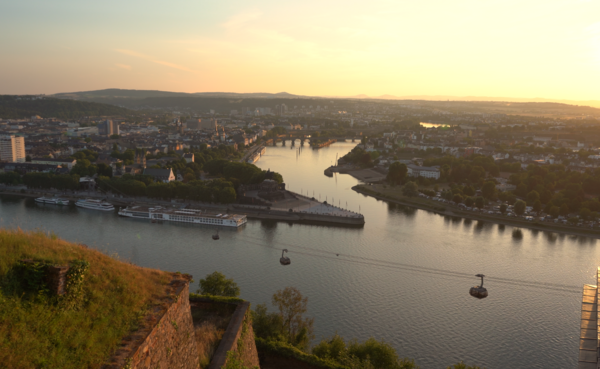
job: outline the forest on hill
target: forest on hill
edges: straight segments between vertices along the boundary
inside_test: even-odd
[[[101,116],[128,115],[134,113],[127,109],[112,105],[90,102],[42,97],[26,96],[0,95],[0,118],[5,119],[20,119],[38,115],[44,118],[73,119],[89,116]]]

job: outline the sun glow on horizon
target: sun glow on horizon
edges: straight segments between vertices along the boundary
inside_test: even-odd
[[[428,0],[421,2],[375,0],[367,3],[334,1],[279,2],[263,0],[250,3],[230,0],[217,3],[179,1],[130,1],[125,3],[112,0],[91,4],[65,0],[49,3],[37,0],[0,4],[0,34],[4,58],[0,59],[0,94],[49,93],[115,88],[199,92],[220,91],[243,92],[288,92],[296,94],[325,96],[382,95],[407,96],[426,95],[546,98],[580,100],[600,100],[596,86],[600,83],[600,3],[593,1],[515,1],[493,2]]]

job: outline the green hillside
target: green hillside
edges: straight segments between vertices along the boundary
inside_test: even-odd
[[[62,99],[50,98],[32,99],[26,96],[0,95],[0,118],[5,119],[20,119],[38,115],[44,118],[73,119],[89,116],[103,116],[126,115],[134,114],[133,112],[125,108],[112,105],[90,102]]]
[[[164,295],[172,274],[162,271],[134,266],[78,244],[62,241],[52,234],[0,229],[0,368],[99,368],[105,363],[119,346],[123,337],[136,330],[147,311],[158,303],[157,296]],[[43,281],[44,265],[71,265],[67,277],[67,294],[60,297],[52,295]],[[35,265],[20,262],[25,259],[37,260]]]

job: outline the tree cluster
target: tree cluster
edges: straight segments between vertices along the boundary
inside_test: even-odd
[[[373,161],[379,156],[379,153],[375,151],[370,153],[361,148],[357,146],[351,150],[351,151],[341,158],[346,162],[366,168],[375,166]]]
[[[258,184],[265,180],[265,177],[267,172],[250,163],[237,162],[233,162],[223,159],[218,159],[216,160],[211,160],[204,165],[204,170],[214,176],[221,176],[228,179],[232,179],[239,184]],[[273,179],[279,183],[283,183],[283,177],[278,173],[272,171]]]
[[[169,199],[177,199],[207,202],[225,203],[226,204],[234,202],[237,196],[232,183],[223,179],[207,181],[194,180],[188,183],[178,182],[175,181],[167,183],[144,180],[140,180],[140,176],[125,175],[120,178],[99,177],[98,182],[100,189],[104,191],[131,196],[145,196],[153,198],[168,200]]]
[[[75,190],[79,189],[79,182],[80,176],[76,174],[65,174],[43,173],[27,173],[22,178],[23,182],[28,188],[43,189],[70,190]]]
[[[0,173],[0,182],[1,184],[10,185],[18,185],[22,183],[22,178],[20,174],[16,172],[12,171],[14,172],[8,172]]]

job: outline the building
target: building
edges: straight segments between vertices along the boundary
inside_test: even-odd
[[[425,167],[419,166],[412,164],[407,165],[408,171],[408,175],[412,177],[423,177],[428,178],[439,179],[440,175],[440,170],[438,166],[430,167]]]
[[[192,118],[194,119],[189,119],[186,121],[186,125],[189,130],[197,130],[206,129],[215,130],[217,126],[217,121],[214,119],[206,119]]]
[[[107,120],[103,122],[102,122],[97,125],[99,135],[110,136],[115,135],[119,135],[120,131],[118,122],[114,122],[111,120]]]
[[[185,153],[183,156],[184,160],[185,158],[186,163],[189,163],[194,162],[194,154],[192,153]]]
[[[41,164],[35,164],[27,162],[22,163],[0,163],[0,173],[5,172],[17,172],[23,174],[34,172],[60,172],[61,167],[57,165]]]
[[[154,181],[167,183],[175,180],[176,178],[171,168],[164,169],[152,168],[145,168],[143,172],[144,175],[148,175],[154,178]]]
[[[96,134],[99,134],[99,128],[97,127],[74,127],[76,128],[71,128],[67,129],[66,134],[67,136],[72,137],[81,137],[85,136],[85,137]]]
[[[37,164],[41,164],[52,165],[61,166],[62,168],[66,168],[70,171],[75,164],[76,166],[77,160],[73,159],[63,159],[43,158],[33,158],[30,163]]]
[[[0,161],[9,162],[25,162],[26,160],[25,147],[24,138],[22,137],[11,135],[2,135],[0,138]]]

